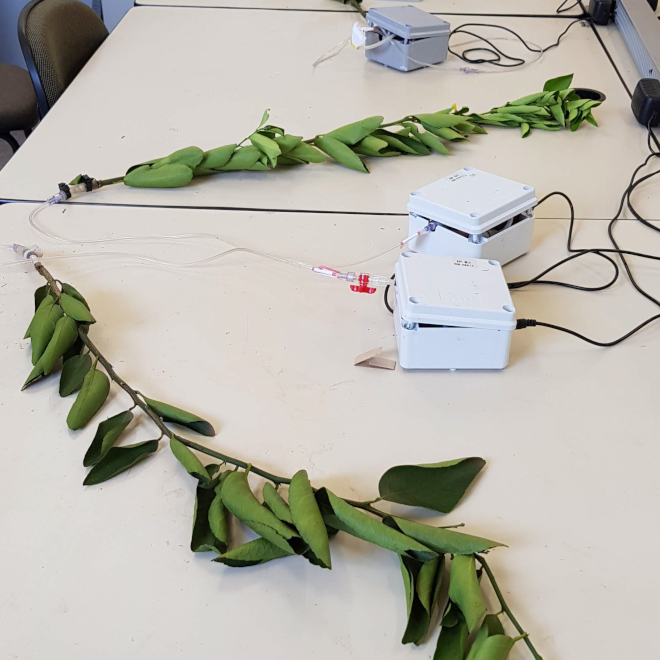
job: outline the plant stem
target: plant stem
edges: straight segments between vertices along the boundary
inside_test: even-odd
[[[161,418],[143,401],[142,397],[117,374],[113,367],[79,325],[78,335],[82,342],[101,364],[111,379],[129,395],[135,406],[139,407],[153,422],[163,434],[169,438],[173,437],[191,449],[242,468],[248,468],[248,463],[208,448],[197,443],[175,434],[166,426]],[[39,262],[35,262],[34,267],[47,281],[55,298],[59,299],[60,291],[55,280],[47,269]],[[290,484],[290,479],[275,475],[252,465],[250,471],[278,484]]]
[[[109,179],[99,181],[99,186],[101,187],[118,183],[122,182],[124,180],[124,176],[120,176],[122,177],[117,177]]]
[[[528,635],[523,629],[509,608],[498,585],[494,576],[485,558],[480,555],[474,555],[483,568],[487,575],[500,604],[502,608],[520,635],[520,639],[522,639],[528,647],[535,660],[543,660],[542,656],[537,652]]]
[[[378,510],[371,506],[371,502],[363,502],[342,498],[347,503],[356,508],[364,510],[369,512],[380,517],[383,518],[389,514],[387,514]]]

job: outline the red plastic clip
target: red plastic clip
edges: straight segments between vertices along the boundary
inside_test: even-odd
[[[372,294],[376,292],[376,287],[368,287],[370,278],[368,274],[359,274],[358,278],[359,285],[350,285],[350,289],[354,292]]]

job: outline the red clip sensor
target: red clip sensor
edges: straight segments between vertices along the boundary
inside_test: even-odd
[[[369,287],[369,279],[370,279],[368,274],[360,274],[358,277],[359,284],[355,285],[350,285],[350,289],[354,292],[372,294],[376,292],[376,287]]]

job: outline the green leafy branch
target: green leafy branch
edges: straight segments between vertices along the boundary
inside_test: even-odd
[[[35,313],[25,335],[31,339],[33,368],[23,389],[43,379],[61,367],[60,396],[77,395],[66,420],[70,430],[83,429],[105,404],[112,381],[128,394],[132,402],[131,408],[100,422],[82,463],[90,469],[83,484],[101,484],[155,453],[162,438],[167,437],[173,455],[197,482],[191,545],[192,552],[215,552],[215,561],[231,567],[247,567],[290,556],[301,556],[316,566],[331,569],[330,539],[340,531],[398,554],[407,604],[407,622],[402,642],[420,644],[428,634],[435,611],[444,611],[434,660],[504,660],[515,643],[523,639],[536,660],[541,658],[507,605],[483,554],[503,544],[498,542],[388,514],[373,505],[382,500],[444,513],[454,510],[486,462],[475,457],[424,465],[400,465],[389,469],[380,477],[377,500],[360,502],[339,497],[327,488],[313,488],[305,470],[299,470],[290,478],[279,476],[174,433],[169,425],[177,425],[204,436],[216,435],[210,422],[174,406],[148,398],[124,382],[89,337],[89,327],[96,322],[84,297],[71,285],[57,281],[39,261],[34,267],[47,283],[35,291]],[[138,407],[160,431],[159,438],[135,444],[116,446],[130,425]],[[518,631],[518,638],[506,635],[497,614],[487,614],[477,561],[486,573],[504,612]],[[257,533],[257,539],[231,547],[232,517]],[[255,496],[247,479],[250,471],[265,478],[261,501]],[[447,602],[441,604],[444,582],[449,579]],[[195,452],[209,456],[216,461],[205,465]],[[451,557],[449,572],[444,567]],[[469,635],[474,639],[468,650]]]
[[[306,140],[301,137],[289,134],[282,128],[268,124],[269,112],[265,112],[257,130],[239,144],[230,144],[206,151],[194,146],[178,150],[166,157],[138,164],[129,168],[125,176],[102,181],[101,185],[123,182],[127,186],[145,188],[169,188],[185,186],[195,177],[234,171],[268,171],[278,168],[324,162],[329,158],[356,171],[369,173],[365,159],[405,156],[427,156],[434,152],[443,155],[450,155],[448,144],[468,140],[473,134],[486,134],[485,126],[520,127],[522,137],[528,136],[533,129],[556,131],[567,128],[575,132],[584,121],[597,125],[591,113],[601,102],[580,98],[570,86],[573,74],[546,81],[543,91],[508,103],[483,114],[469,114],[467,106],[459,109],[455,106],[430,114],[410,115],[386,124],[383,116],[373,116]]]

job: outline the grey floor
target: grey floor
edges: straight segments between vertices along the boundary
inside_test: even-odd
[[[4,140],[0,140],[0,170],[4,167],[10,159],[12,155],[12,149]],[[12,132],[12,134],[19,143],[20,145],[25,141],[25,137],[22,131]]]

